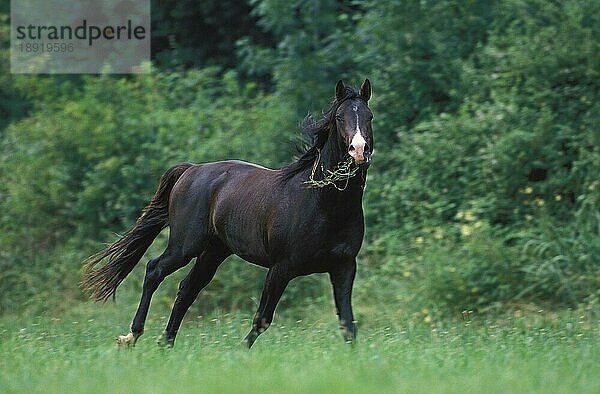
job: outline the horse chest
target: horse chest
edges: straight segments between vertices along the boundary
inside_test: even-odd
[[[357,254],[361,245],[364,232],[364,228],[361,221],[341,222],[332,222],[318,217],[306,225],[296,227],[282,237],[283,242],[279,245],[274,245],[280,253],[285,255],[292,260],[304,264],[311,262],[323,261],[331,259],[347,259],[354,258]]]

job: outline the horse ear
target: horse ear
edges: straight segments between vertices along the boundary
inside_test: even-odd
[[[339,101],[341,101],[344,97],[346,93],[346,88],[342,80],[339,80],[336,85],[336,99]]]
[[[365,101],[369,101],[369,100],[371,96],[371,84],[369,79],[365,79],[360,88],[360,95]]]

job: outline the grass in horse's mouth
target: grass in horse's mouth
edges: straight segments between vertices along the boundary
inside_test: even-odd
[[[356,166],[352,167],[354,160],[351,156],[349,158],[341,162],[332,170],[326,170],[321,167],[322,171],[325,175],[322,179],[318,180],[314,178],[319,159],[318,159],[308,180],[303,183],[312,188],[316,187],[321,188],[331,184],[337,188],[336,182],[343,180],[347,182],[351,178],[356,175],[360,167]]]

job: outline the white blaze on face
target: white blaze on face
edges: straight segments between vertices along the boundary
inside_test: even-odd
[[[362,135],[359,124],[359,118],[357,110],[357,106],[352,106],[356,116],[356,128],[355,133],[352,139],[350,144],[350,148],[349,152],[356,162],[361,163],[365,161],[364,150],[366,143],[365,139]]]

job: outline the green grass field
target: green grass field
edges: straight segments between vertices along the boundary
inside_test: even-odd
[[[161,349],[154,343],[165,322],[165,316],[150,315],[145,334],[134,349],[118,349],[113,344],[114,337],[127,329],[128,317],[115,306],[108,306],[71,313],[70,317],[39,317],[27,322],[3,319],[0,323],[0,392],[109,392],[132,393],[193,392],[257,392],[266,393],[335,392],[377,393],[386,392],[521,392],[600,393],[600,328],[591,316],[574,312],[557,315],[544,312],[529,312],[523,316],[512,314],[493,320],[483,321],[474,316],[467,322],[458,317],[455,321],[426,323],[415,319],[393,322],[376,319],[360,323],[359,341],[354,347],[343,344],[332,316],[312,314],[301,321],[277,316],[275,323],[257,342],[251,351],[241,348],[240,343],[249,326],[248,318],[238,315],[224,314],[211,317],[189,316],[173,349]]]

